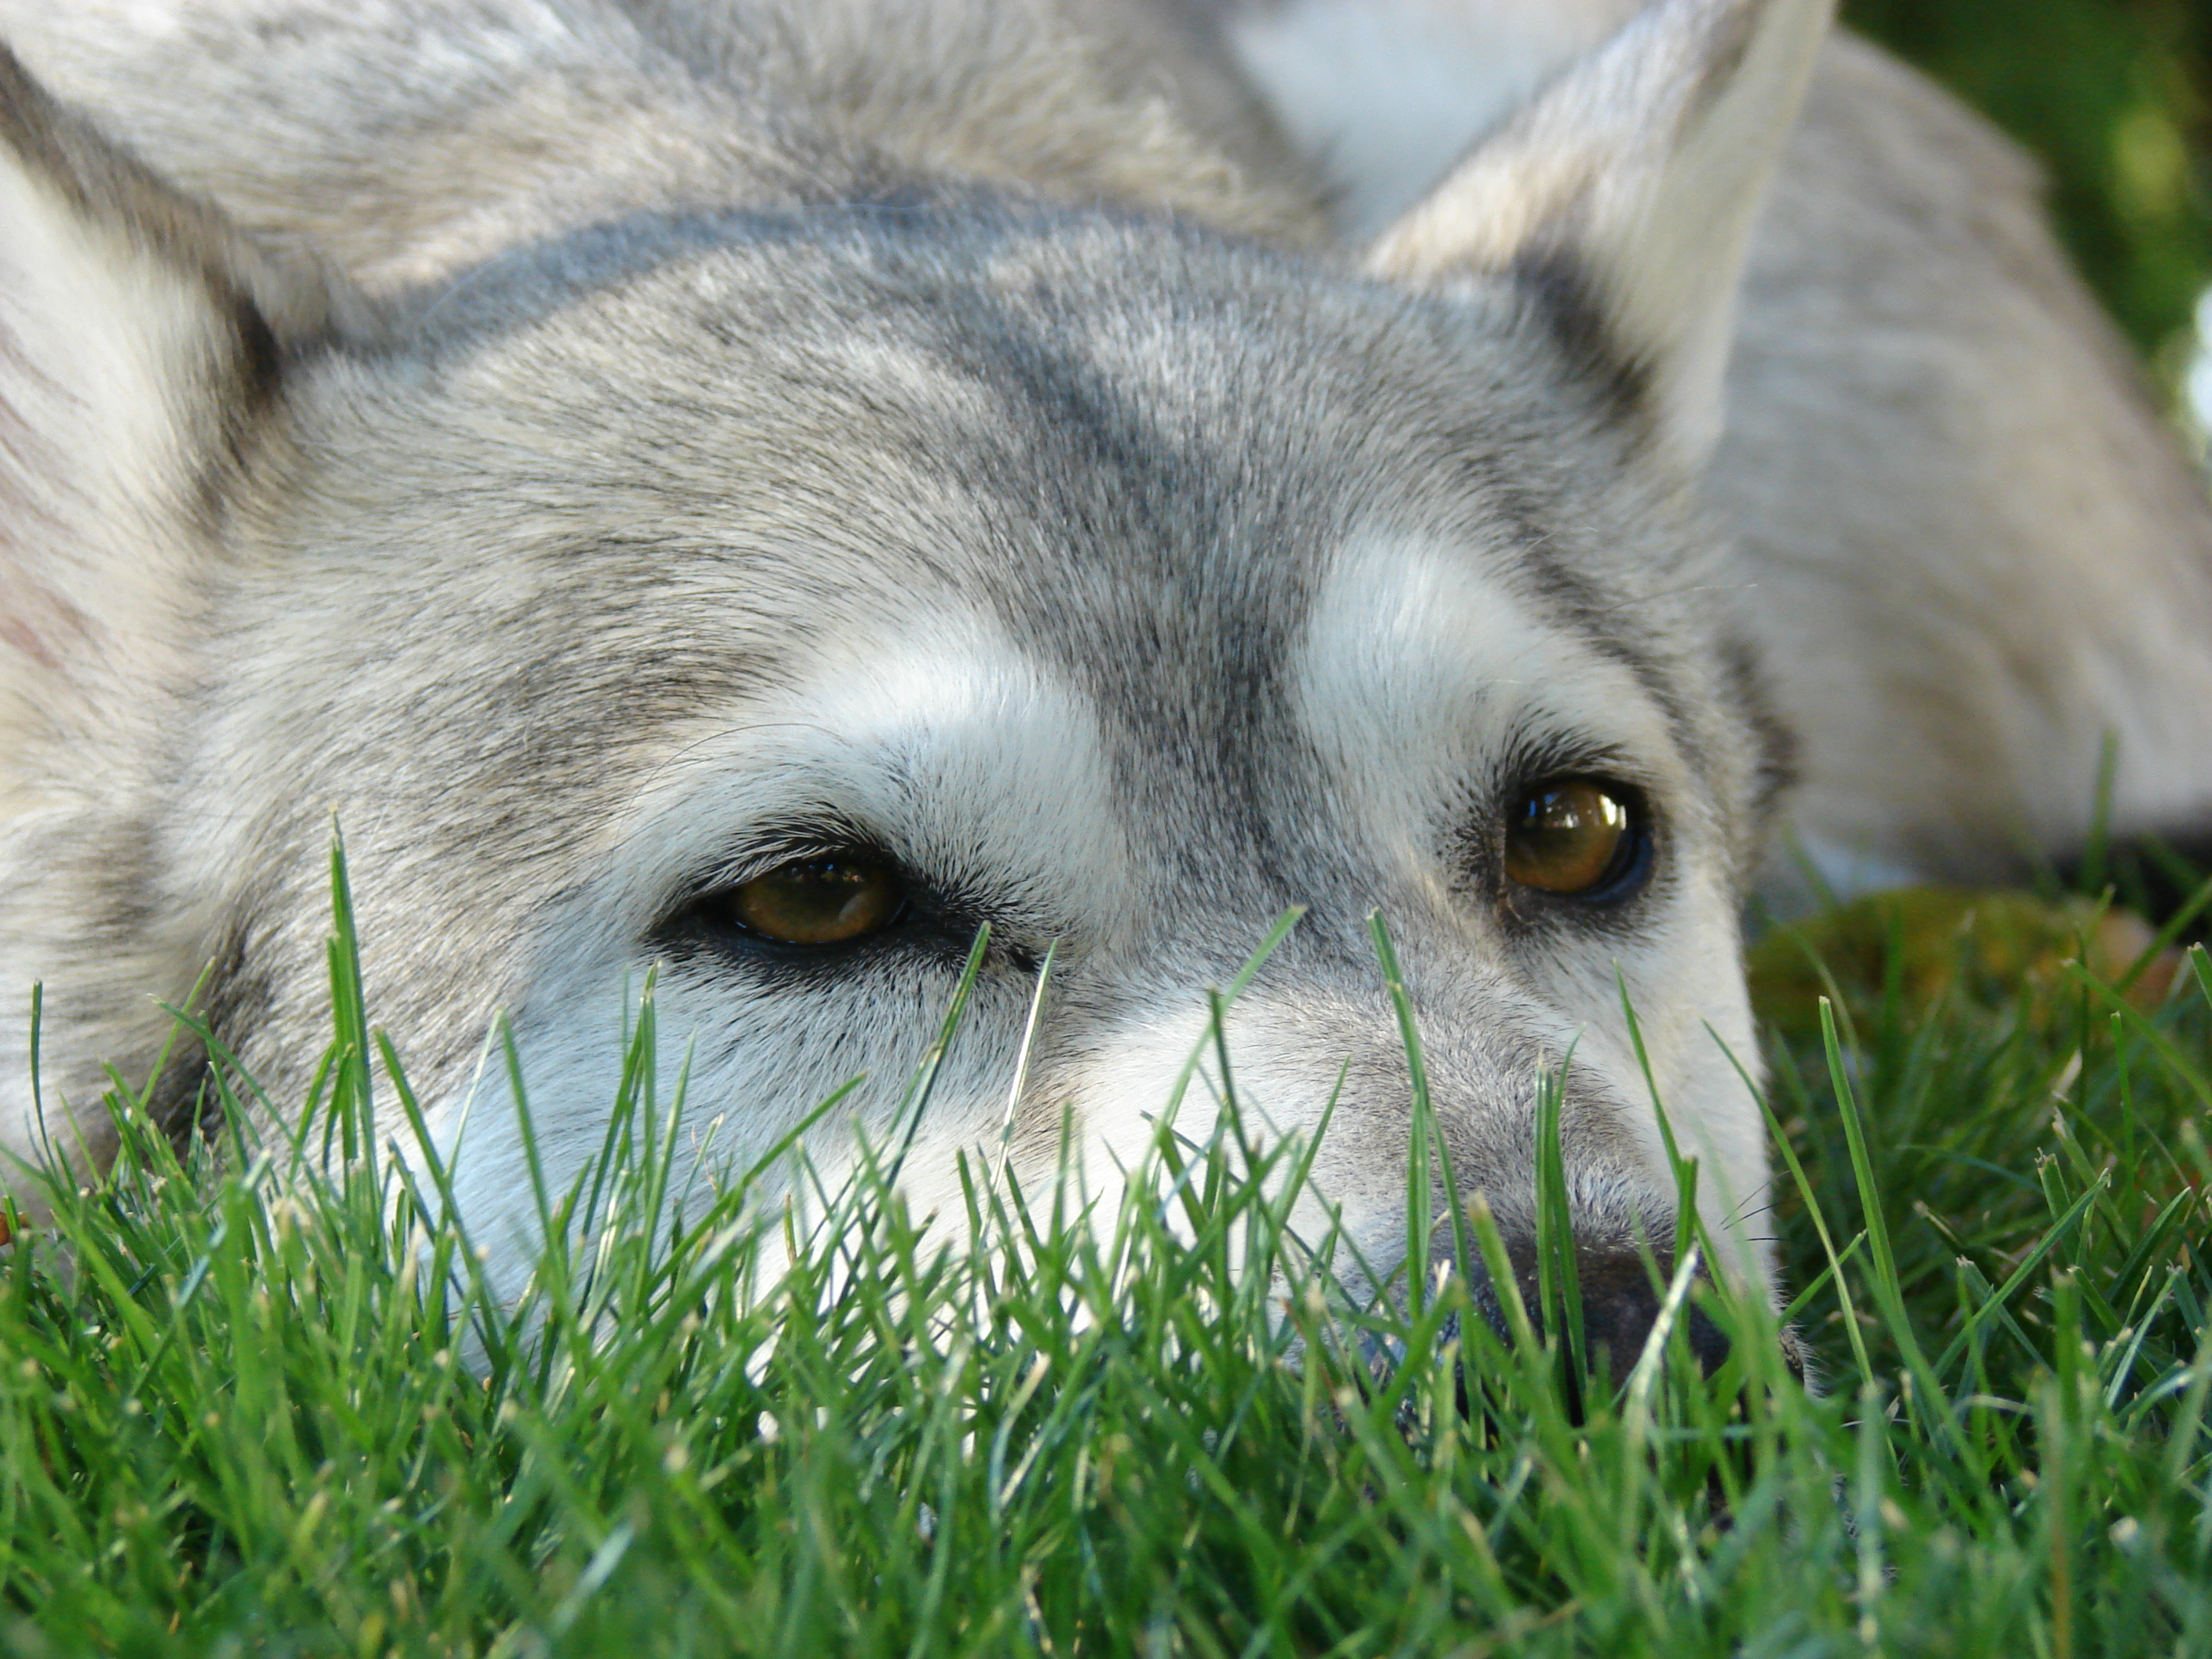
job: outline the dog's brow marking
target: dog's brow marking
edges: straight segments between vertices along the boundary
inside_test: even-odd
[[[659,872],[713,868],[757,828],[827,813],[882,838],[891,850],[931,872],[969,876],[994,890],[1092,896],[1100,906],[1122,886],[1127,854],[1119,824],[1102,809],[1108,794],[1097,719],[1079,693],[1030,660],[984,619],[919,611],[875,649],[823,649],[811,664],[795,664],[792,685],[684,735],[658,763],[622,838],[629,866]]]
[[[655,762],[644,778],[648,790],[674,779],[685,765],[694,761],[710,762],[732,744],[742,744],[750,737],[779,732],[820,734],[824,730],[819,721],[795,719],[785,720],[753,719],[732,720],[690,739]]]
[[[1666,710],[1679,740],[1689,741],[1692,731],[1679,689],[1650,649],[1650,641],[1626,635],[1619,627],[1599,626],[1602,619],[1621,614],[1620,607],[1607,604],[1607,592],[1571,558],[1554,550],[1559,536],[1554,520],[1555,507],[1532,498],[1525,484],[1494,455],[1470,449],[1456,463],[1470,487],[1476,490],[1497,515],[1517,556],[1495,567],[1495,580],[1510,586],[1528,605],[1558,625],[1577,632],[1587,649],[1632,668],[1654,701]]]
[[[1315,742],[1358,770],[1360,757],[1387,756],[1403,798],[1392,799],[1382,812],[1430,807],[1468,764],[1498,756],[1515,731],[1540,711],[1540,725],[1607,748],[1648,757],[1670,749],[1668,724],[1630,668],[1588,648],[1577,631],[1542,624],[1504,584],[1483,576],[1473,554],[1387,536],[1344,547],[1324,582],[1296,669],[1296,697]]]

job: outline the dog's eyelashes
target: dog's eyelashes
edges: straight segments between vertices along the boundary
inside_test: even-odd
[[[1639,796],[1632,789],[1597,778],[1571,776],[1545,779],[1523,792],[1509,815],[1505,830],[1504,867],[1508,878],[1520,887],[1561,897],[1595,901],[1616,897],[1638,881],[1648,866],[1648,838]]]
[[[834,946],[858,942],[896,923],[907,908],[906,884],[887,860],[858,852],[800,858],[775,867],[716,896],[716,909],[744,933],[779,944],[799,946]]]

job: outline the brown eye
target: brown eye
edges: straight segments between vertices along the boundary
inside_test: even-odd
[[[1507,824],[1504,861],[1505,874],[1518,885],[1565,896],[1593,896],[1605,892],[1633,872],[1642,858],[1642,836],[1628,793],[1593,779],[1569,778],[1544,781],[1523,796]]]
[[[730,915],[748,931],[780,944],[823,945],[849,943],[878,931],[896,919],[905,904],[902,886],[894,872],[883,861],[856,854],[842,854],[793,860],[749,880],[729,893],[727,902]]]

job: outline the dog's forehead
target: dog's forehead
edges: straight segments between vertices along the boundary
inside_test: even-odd
[[[1409,513],[1467,482],[1466,457],[1528,450],[1531,412],[1559,392],[1526,358],[1530,329],[1516,307],[1447,306],[1262,249],[1105,216],[862,213],[848,208],[805,216],[732,215],[661,227],[637,249],[609,229],[495,265],[429,300],[399,341],[400,354],[426,359],[465,422],[482,420],[599,482],[660,489],[664,512],[714,518],[741,549],[757,483],[814,513],[825,537],[848,522],[876,533],[871,554],[890,576],[1000,584],[1010,608],[1062,571],[1082,581],[1237,587],[1311,563],[1337,522],[1385,497]],[[1006,544],[1042,529],[1056,536],[1052,560],[1026,560]],[[956,494],[972,509],[965,522],[930,525],[926,509]],[[410,377],[398,413],[405,421],[422,387]]]
[[[1572,679],[1585,659],[1629,665],[1622,698],[1650,702],[1679,658],[1584,559],[1623,523],[1619,478],[1511,318],[1482,319],[1273,255],[1156,225],[1080,216],[1021,226],[836,211],[805,225],[713,222],[645,253],[584,250],[545,281],[509,270],[433,303],[379,441],[326,444],[349,458],[327,526],[375,562],[396,617],[425,605],[470,611],[527,658],[529,744],[487,743],[494,755],[603,745],[611,688],[632,736],[752,721],[793,687],[944,654],[945,686],[975,680],[954,662],[1017,662],[1096,729],[1101,761],[1146,817],[1171,823],[1189,792],[1251,806],[1310,790],[1316,738],[1357,750],[1358,651],[1316,653],[1316,619],[1358,610],[1413,563],[1455,596],[1437,615],[1515,617],[1504,630],[1419,631],[1397,659],[1486,685],[1529,671],[1486,661],[1486,638],[1550,636],[1554,674]],[[392,503],[395,525],[363,541],[354,506],[373,493]],[[974,736],[980,710],[1019,701],[1002,686],[943,725]],[[344,408],[374,412],[379,399],[353,385]]]
[[[471,426],[498,441],[456,447],[470,493],[483,494],[487,458],[518,464],[517,497],[553,507],[577,538],[598,532],[608,565],[672,551],[720,556],[748,621],[774,624],[778,593],[896,608],[910,595],[945,591],[992,608],[1012,635],[1091,674],[1175,653],[1229,688],[1282,658],[1336,550],[1355,526],[1380,520],[1520,557],[1573,546],[1590,500],[1607,493],[1609,455],[1518,307],[1431,301],[1261,249],[1109,216],[840,210],[805,216],[727,215],[592,236],[490,270],[429,302],[416,341],[459,412],[424,430],[440,446]],[[1573,451],[1581,476],[1564,483],[1550,457]],[[420,403],[413,380],[393,408],[404,425]],[[415,455],[399,471],[436,475],[441,457]]]

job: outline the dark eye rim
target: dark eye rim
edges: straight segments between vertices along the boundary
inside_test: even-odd
[[[815,830],[757,845],[702,873],[663,908],[643,937],[647,950],[673,964],[703,957],[714,958],[775,981],[809,981],[815,974],[827,975],[823,989],[874,961],[924,955],[940,967],[957,968],[966,961],[985,916],[981,906],[927,879],[873,839],[861,836],[832,840]],[[849,939],[813,944],[781,940],[751,929],[732,914],[728,900],[744,884],[788,865],[836,859],[863,860],[884,866],[902,890],[899,906],[882,926]],[[1018,968],[1034,963],[1033,954],[1013,941],[994,941],[993,954],[1003,953]]]
[[[1599,912],[1618,909],[1648,890],[1656,868],[1659,836],[1648,793],[1638,784],[1593,766],[1548,768],[1517,784],[1507,799],[1510,803],[1501,819],[1497,844],[1498,876],[1508,901],[1514,905]],[[1593,785],[1620,803],[1628,817],[1626,829],[1606,872],[1592,886],[1572,892],[1559,892],[1520,884],[1506,874],[1506,842],[1515,821],[1528,801],[1540,793],[1577,783]]]

